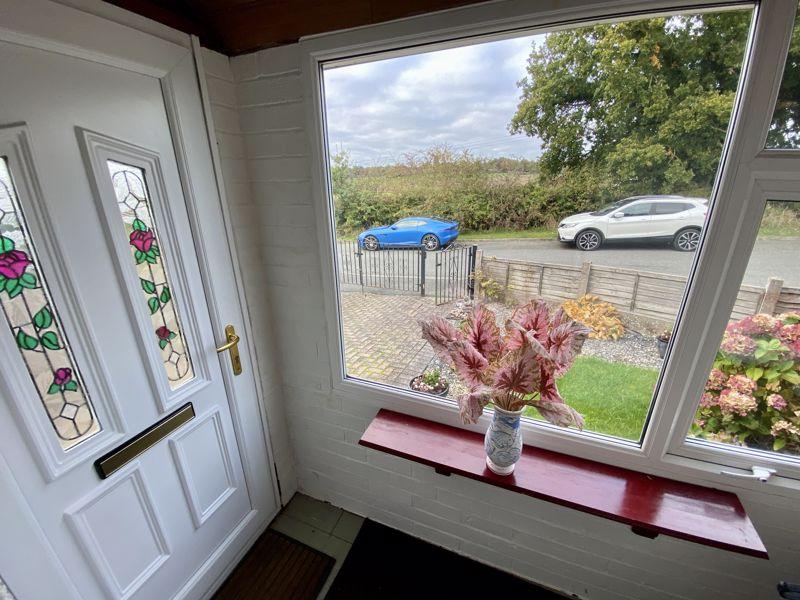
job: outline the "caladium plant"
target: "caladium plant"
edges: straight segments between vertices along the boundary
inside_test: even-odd
[[[526,406],[534,406],[546,420],[557,425],[583,427],[583,417],[564,402],[557,389],[556,378],[568,371],[591,330],[568,317],[562,309],[552,312],[546,303],[535,300],[517,308],[506,322],[504,332],[497,324],[495,311],[477,304],[458,328],[442,317],[436,316],[426,321],[419,321],[423,337],[443,361],[452,366],[468,388],[468,392],[457,397],[462,422],[475,423],[489,403],[509,411],[517,411]]]

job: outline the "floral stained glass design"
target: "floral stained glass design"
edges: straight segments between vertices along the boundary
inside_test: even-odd
[[[171,389],[176,389],[193,378],[194,374],[190,357],[170,287],[166,267],[159,243],[143,169],[109,160],[107,164],[129,244],[132,257],[135,263],[141,287],[151,318],[153,333],[152,341],[160,349],[163,363]]]
[[[6,159],[0,156],[0,303],[8,325],[62,448],[66,450],[99,432],[101,428],[93,409],[42,274],[15,190]]]

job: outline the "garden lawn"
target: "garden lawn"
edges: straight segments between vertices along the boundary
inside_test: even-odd
[[[572,367],[557,383],[559,391],[566,402],[585,416],[585,429],[592,431],[638,441],[645,421],[658,375],[658,370],[605,361],[601,359],[587,356],[578,356]],[[525,415],[538,419],[542,418],[532,406],[525,409]]]

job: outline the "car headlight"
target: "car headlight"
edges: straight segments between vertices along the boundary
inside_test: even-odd
[[[576,226],[578,224],[576,223],[562,223],[557,227],[566,229],[568,228],[572,228]]]

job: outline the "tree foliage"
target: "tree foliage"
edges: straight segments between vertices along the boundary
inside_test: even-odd
[[[800,148],[800,4],[799,4],[788,55],[773,117],[767,141],[767,147],[788,148]]]
[[[615,179],[624,193],[663,193],[709,190],[716,172],[738,82],[751,13],[741,10],[638,20],[592,26],[549,34],[541,45],[533,49],[528,62],[527,75],[519,84],[523,93],[509,130],[542,138],[544,150],[539,164],[544,174],[554,176],[570,171],[590,169]]]

